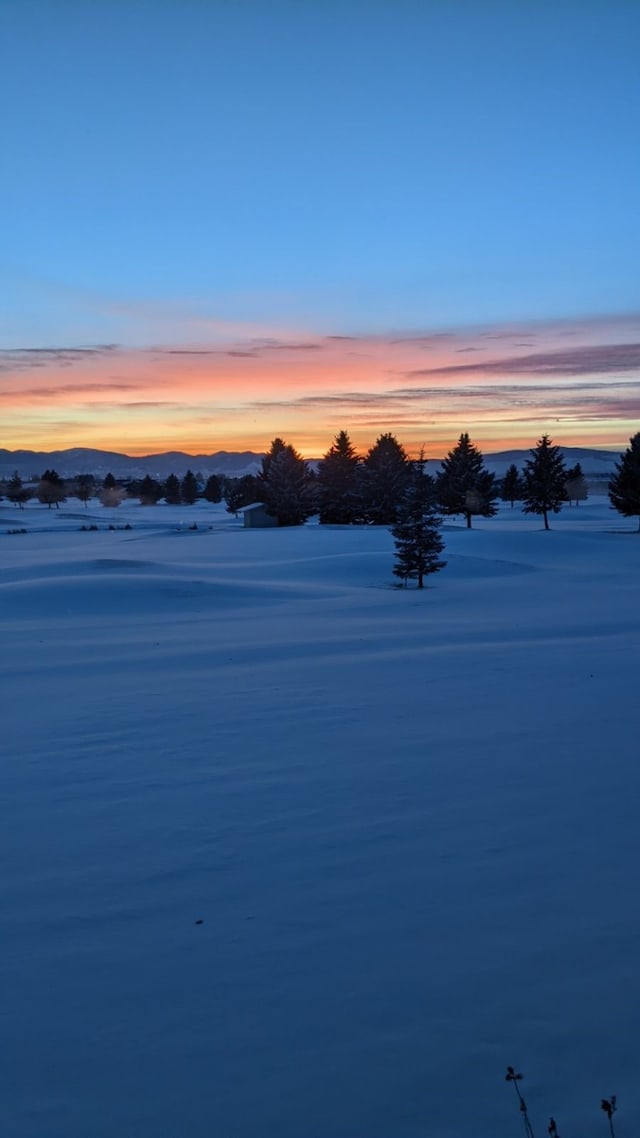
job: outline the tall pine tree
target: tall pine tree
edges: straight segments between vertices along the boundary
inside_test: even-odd
[[[181,503],[182,499],[180,480],[173,472],[167,478],[164,485],[164,494],[166,503],[172,505],[177,505]]]
[[[467,528],[471,528],[473,516],[478,515],[492,518],[497,512],[496,502],[498,493],[495,476],[485,469],[482,453],[471,441],[468,433],[462,433],[457,444],[442,462],[442,469],[437,481],[438,500],[444,512],[450,515],[460,514],[465,517]]]
[[[365,520],[372,524],[389,526],[395,523],[399,506],[410,479],[411,469],[407,454],[402,446],[390,432],[380,436],[365,457],[360,473],[360,482],[363,516]]]
[[[393,573],[404,580],[416,580],[418,589],[424,588],[424,577],[441,569],[447,564],[439,556],[445,547],[440,533],[441,519],[435,510],[435,482],[426,474],[424,457],[422,451],[419,460],[413,464],[409,482],[397,511],[397,519],[391,530],[396,548],[396,560]]]
[[[611,506],[624,517],[638,517],[638,532],[640,532],[640,433],[636,433],[630,440],[630,444],[616,465],[616,469],[609,482],[608,491]]]
[[[506,471],[501,484],[501,496],[503,501],[508,501],[513,509],[514,502],[522,500],[523,490],[523,482],[517,467],[515,464],[511,464]]]
[[[221,479],[217,474],[213,473],[208,478],[203,492],[203,496],[208,502],[216,504],[222,502],[223,492],[223,483]]]
[[[129,491],[130,495],[138,497],[142,506],[155,506],[163,495],[164,489],[160,483],[147,474],[142,480],[130,483]],[[111,487],[106,487],[106,479],[105,481],[105,490],[111,490]]]
[[[194,505],[198,496],[198,485],[196,477],[192,471],[188,469],[183,479],[180,487],[182,500],[186,505]]]
[[[323,524],[352,524],[358,520],[360,507],[359,502],[358,475],[359,459],[346,431],[342,430],[336,437],[334,443],[319,464],[317,480],[317,497],[319,508],[319,521]]]
[[[290,526],[303,524],[313,512],[314,508],[306,463],[293,447],[277,437],[272,443],[270,450],[262,459],[262,469],[258,477],[261,495],[268,513],[277,518],[279,526]]]
[[[24,504],[28,501],[31,496],[31,492],[23,483],[17,471],[16,470],[7,485],[7,498],[20,509],[24,509]]]
[[[548,518],[550,512],[559,513],[566,499],[566,467],[559,447],[553,445],[549,436],[545,434],[531,451],[531,458],[526,461],[524,475],[525,488],[523,509],[525,513],[543,516],[545,531],[550,529]]]

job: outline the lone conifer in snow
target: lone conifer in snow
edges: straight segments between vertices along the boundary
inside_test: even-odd
[[[342,430],[336,437],[334,443],[319,464],[317,483],[317,490],[320,524],[351,524],[358,520],[359,512],[358,473],[359,459],[346,431]]]
[[[531,458],[526,461],[524,475],[525,487],[523,508],[525,513],[543,515],[545,530],[549,530],[548,513],[558,513],[566,500],[565,486],[567,475],[565,464],[559,447],[553,445],[551,439],[545,433],[531,452]]]
[[[608,491],[609,497],[612,507],[624,517],[638,517],[638,532],[640,532],[640,432],[630,438],[630,445],[616,464],[616,469],[609,482]]]
[[[440,532],[441,518],[437,515],[434,502],[435,496],[434,482],[425,472],[425,462],[422,452],[419,460],[414,464],[409,483],[398,508],[396,521],[391,530],[396,548],[396,563],[392,572],[403,580],[416,579],[418,589],[424,588],[424,577],[443,568],[447,563],[438,557],[445,547]]]
[[[468,433],[462,433],[458,443],[442,462],[442,469],[437,482],[438,500],[445,514],[461,514],[465,516],[467,528],[471,528],[471,520],[474,515],[489,517],[494,516],[497,511],[496,501],[498,496],[495,476],[485,469],[482,453],[472,444]]]

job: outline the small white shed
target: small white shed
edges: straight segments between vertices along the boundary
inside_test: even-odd
[[[243,523],[245,528],[269,528],[278,526],[278,522],[277,518],[267,513],[264,503],[259,502],[243,507]]]

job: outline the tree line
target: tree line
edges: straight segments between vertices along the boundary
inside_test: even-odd
[[[105,506],[116,507],[128,498],[139,500],[142,505],[154,505],[162,499],[171,504],[193,505],[201,496],[213,502],[221,502],[223,485],[219,477],[213,474],[204,487],[200,485],[196,475],[189,470],[181,480],[173,473],[163,483],[148,476],[138,480],[119,481],[110,473],[101,480],[90,474],[84,473],[65,480],[53,469],[44,472],[35,486],[24,483],[17,472],[7,481],[0,484],[0,498],[5,497],[21,509],[32,498],[49,507],[58,507],[70,497],[74,497],[86,504],[95,497]]]
[[[449,452],[434,475],[424,473],[425,455],[413,462],[392,433],[382,434],[364,456],[358,455],[346,431],[341,431],[314,471],[292,446],[275,438],[258,474],[245,476],[228,485],[222,494],[231,513],[255,502],[263,502],[267,511],[282,525],[301,525],[312,515],[318,515],[321,524],[354,524],[395,525],[406,493],[412,489],[416,466],[423,472],[433,504],[446,516],[463,516],[469,529],[475,516],[492,517],[497,513],[497,501],[520,502],[525,513],[542,516],[545,530],[550,528],[549,519],[567,504],[577,506],[589,496],[587,482],[580,464],[568,468],[560,450],[545,433],[531,450],[522,472],[512,463],[501,480],[487,470],[482,453],[466,433],[461,434],[455,447]],[[640,516],[640,433],[632,438],[608,484],[611,505],[625,516]]]
[[[490,517],[496,514],[498,500],[521,503],[524,512],[541,516],[548,530],[550,515],[557,513],[568,503],[577,505],[587,498],[588,488],[580,464],[567,468],[560,450],[546,434],[538,441],[521,471],[511,464],[501,480],[486,469],[482,453],[463,432],[434,475],[426,474],[424,454],[414,463],[392,433],[383,433],[362,457],[357,453],[346,431],[342,430],[315,468],[279,437],[273,440],[257,474],[233,478],[213,474],[205,481],[188,470],[182,479],[171,473],[163,482],[146,475],[143,479],[121,482],[109,473],[102,481],[87,473],[65,481],[53,470],[45,470],[35,487],[25,485],[17,473],[0,486],[0,494],[20,508],[33,497],[52,509],[73,495],[86,504],[95,496],[106,506],[117,506],[126,498],[136,498],[144,505],[153,505],[163,499],[169,504],[193,505],[200,497],[214,503],[224,500],[230,513],[260,501],[281,526],[302,525],[311,515],[317,515],[321,524],[395,526],[406,492],[415,490],[413,482],[417,466],[422,470],[432,503],[445,516],[461,515],[470,529],[474,516]],[[640,432],[631,439],[608,484],[611,506],[626,517],[640,517]]]
[[[234,513],[258,501],[281,526],[298,526],[316,514],[321,524],[347,525],[368,524],[390,527],[395,546],[394,574],[406,584],[411,579],[422,589],[426,577],[447,565],[440,555],[445,550],[441,532],[444,516],[463,516],[469,529],[475,516],[492,517],[497,513],[497,500],[522,503],[523,512],[541,516],[548,531],[550,514],[557,514],[567,502],[577,504],[587,498],[587,484],[579,464],[568,470],[561,452],[546,434],[541,437],[520,473],[513,463],[500,481],[486,468],[482,454],[465,431],[433,475],[427,473],[424,451],[413,461],[392,433],[382,434],[364,456],[359,456],[344,429],[337,436],[315,470],[291,445],[274,438],[257,474],[234,479],[211,475],[202,489],[202,496],[212,502],[226,501],[227,510]],[[189,470],[181,481],[173,473],[162,483],[149,477],[122,485],[109,473],[100,486],[92,475],[81,474],[67,485],[54,470],[46,470],[34,492],[40,503],[58,507],[69,491],[86,504],[95,495],[104,505],[118,506],[126,495],[153,506],[163,497],[168,504],[194,504],[201,492],[197,477]],[[625,517],[638,517],[640,533],[640,436],[638,432],[618,462],[608,486],[610,505]],[[20,508],[33,494],[16,473],[1,489]]]

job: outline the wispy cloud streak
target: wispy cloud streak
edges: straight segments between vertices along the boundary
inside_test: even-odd
[[[635,371],[640,370],[640,341],[635,343],[577,347],[571,350],[555,350],[520,356],[513,356],[467,364],[453,364],[442,367],[430,367],[412,370],[405,373],[407,377],[468,375],[480,373],[484,375],[542,375],[547,374],[559,376],[568,375],[588,375]]]

